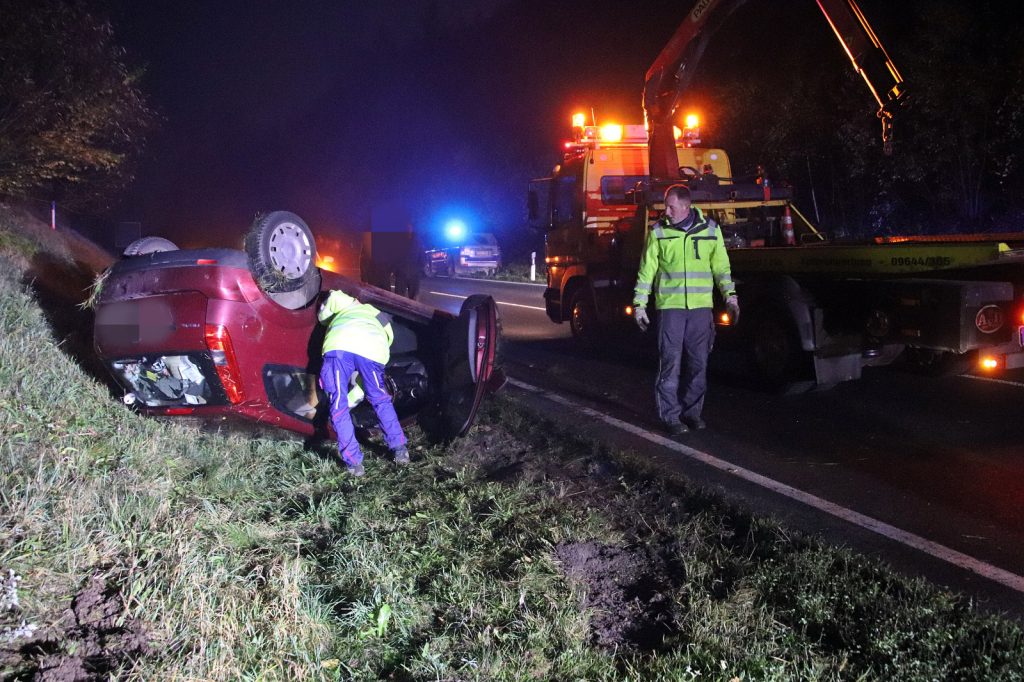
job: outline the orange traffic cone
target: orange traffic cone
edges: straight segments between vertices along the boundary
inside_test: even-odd
[[[795,234],[789,205],[787,204],[784,209],[784,214],[782,218],[782,229],[783,235],[786,245],[792,246],[796,246]]]

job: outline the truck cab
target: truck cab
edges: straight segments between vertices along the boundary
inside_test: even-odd
[[[744,314],[738,325],[716,315],[722,334],[715,346],[719,353],[735,351],[752,374],[768,385],[803,383],[829,385],[858,378],[865,365],[887,364],[898,357],[933,359],[977,359],[1001,370],[1024,365],[1024,326],[1020,325],[1024,253],[991,238],[942,244],[909,239],[893,244],[829,244],[790,202],[791,188],[772,184],[761,171],[750,177],[734,177],[728,155],[721,149],[700,146],[697,129],[676,132],[677,182],[688,185],[694,205],[721,226]],[[569,322],[574,338],[588,346],[607,340],[611,331],[632,329],[632,299],[647,226],[661,216],[663,187],[650,180],[647,135],[643,126],[578,126],[551,177],[532,181],[528,201],[531,225],[545,232],[546,288],[544,294],[546,313],[554,323]]]
[[[532,181],[528,200],[531,226],[544,232],[547,285],[544,295],[546,311],[553,323],[569,321],[574,335],[583,339],[610,322],[627,319],[647,224],[658,218],[663,208],[658,198],[652,196],[648,168],[648,136],[644,125],[574,126],[574,141],[566,143],[562,162],[554,168],[552,176]],[[694,204],[723,227],[729,246],[765,245],[778,239],[781,210],[788,205],[789,189],[766,186],[764,177],[735,178],[728,155],[723,149],[700,146],[699,128],[695,119],[686,129],[676,129],[676,149],[679,172],[690,189]]]

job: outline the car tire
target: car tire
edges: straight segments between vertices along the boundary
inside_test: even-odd
[[[244,243],[252,274],[263,291],[270,293],[277,293],[295,291],[307,287],[309,281],[317,275],[315,241],[311,230],[301,218],[289,211],[276,211],[257,217],[245,238]]]
[[[314,276],[309,278],[300,289],[286,292],[267,292],[267,297],[279,305],[290,310],[295,310],[303,308],[316,299],[321,289],[321,277],[318,270],[314,270]]]
[[[124,249],[123,255],[126,257],[132,257],[150,254],[160,252],[174,251],[178,249],[177,245],[166,239],[159,237],[154,237],[150,236],[141,238],[133,241]]]

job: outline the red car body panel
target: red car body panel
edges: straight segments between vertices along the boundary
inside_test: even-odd
[[[501,385],[503,377],[494,367],[497,337],[493,299],[476,301],[459,317],[327,271],[319,271],[321,295],[309,304],[294,310],[279,305],[261,289],[248,268],[245,253],[227,249],[151,253],[123,261],[111,269],[103,286],[96,312],[95,349],[130,396],[140,393],[139,409],[151,415],[189,415],[208,420],[236,420],[282,428],[308,437],[327,430],[325,417],[302,418],[298,412],[286,409],[273,391],[284,384],[293,403],[316,390],[307,384],[319,368],[322,327],[316,319],[323,293],[338,288],[393,315],[396,338],[392,359],[412,388],[396,398],[396,408],[404,422],[420,416],[452,437],[467,431],[483,394]],[[227,331],[234,358],[231,368],[241,389],[241,400],[232,405],[215,366],[223,363],[207,342],[207,332],[220,325]],[[173,387],[167,395],[154,395],[160,380]],[[317,402],[311,399],[301,408],[312,411]],[[198,379],[189,390],[185,375]],[[140,373],[150,380],[139,381]]]

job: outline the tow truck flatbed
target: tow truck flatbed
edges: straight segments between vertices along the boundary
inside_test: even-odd
[[[733,273],[740,277],[748,273],[767,273],[778,272],[868,278],[910,276],[918,276],[932,272],[960,270],[1011,262],[1024,264],[1024,252],[1010,250],[1004,242],[928,243],[909,242],[905,243],[847,245],[829,244],[775,247],[734,248],[729,251]]]

